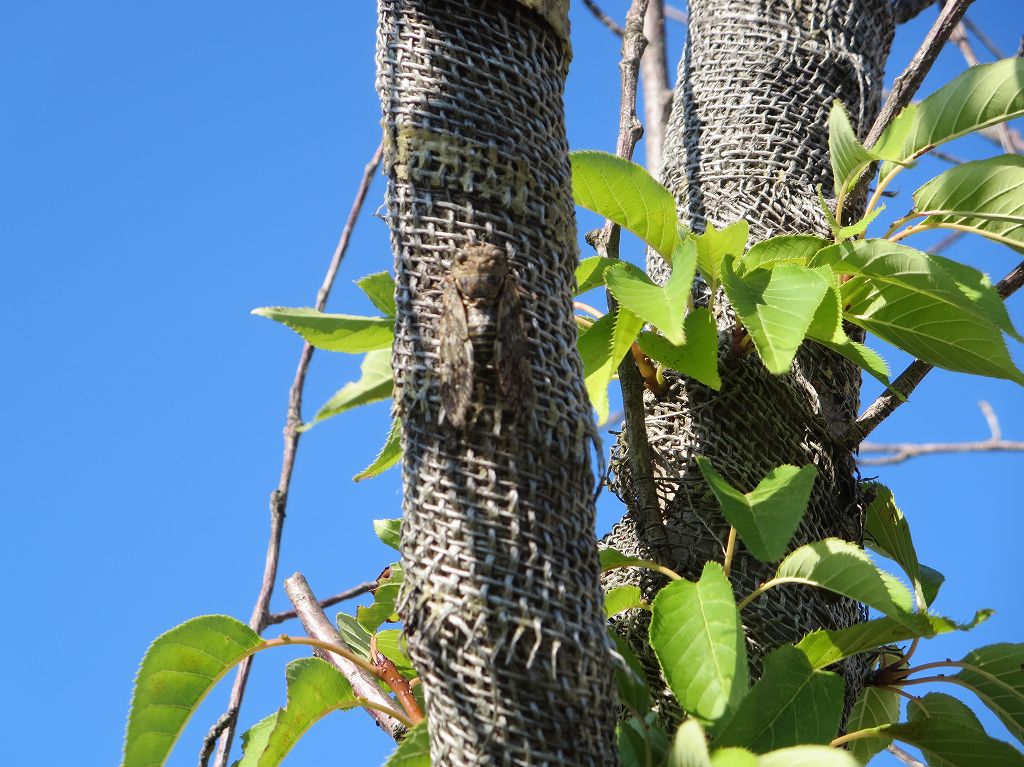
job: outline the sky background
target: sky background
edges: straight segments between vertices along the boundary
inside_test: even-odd
[[[10,315],[2,330],[9,371],[0,379],[5,530],[0,539],[0,567],[8,596],[2,624],[5,762],[30,767],[65,760],[88,766],[118,763],[134,672],[150,640],[192,616],[221,612],[247,621],[257,592],[267,539],[268,497],[278,480],[286,399],[302,342],[291,331],[248,313],[254,306],[312,304],[364,167],[379,141],[379,106],[373,86],[375,11],[372,2],[52,2],[0,3],[0,266]],[[1024,602],[1020,597],[1020,544],[1024,533],[1018,487],[1024,453],[928,457],[872,472],[893,489],[912,526],[921,559],[948,576],[936,610],[961,620],[983,606],[998,614],[972,633],[936,639],[919,650],[920,661],[959,656],[972,647],[1023,638]],[[380,403],[320,424],[302,439],[288,509],[279,576],[301,570],[321,597],[376,576],[393,556],[372,533],[371,520],[400,514],[399,470],[356,485],[350,478],[372,460],[388,429],[388,403]],[[959,441],[988,436],[977,402],[991,402],[1009,439],[1024,439],[1024,392],[1011,383],[936,372],[875,435],[879,441]],[[575,0],[572,9],[574,58],[566,91],[570,146],[613,150],[618,106],[618,41]],[[380,765],[392,746],[362,712],[325,718],[299,744],[285,764]],[[376,178],[327,309],[356,314],[374,311],[351,281],[392,266],[387,227],[371,213],[383,203],[384,179]],[[259,657],[240,721],[245,728],[284,704],[284,663],[302,652],[279,650]],[[306,387],[306,417],[358,371],[359,358],[317,352]],[[1015,52],[1023,26],[1019,0],[977,0],[970,14],[1009,54]],[[194,766],[201,740],[224,707],[230,683],[226,680],[197,711],[168,763]],[[1000,277],[1018,261],[1011,251],[966,237],[946,253]],[[889,79],[904,66],[935,16],[934,9],[900,29],[890,63]],[[947,47],[923,89],[926,94],[964,69],[959,52]],[[992,156],[998,148],[978,138],[948,147],[963,159]],[[905,192],[947,166],[927,159],[897,184]],[[621,515],[620,503],[606,492],[599,502],[599,533]],[[670,60],[679,61],[685,29],[669,22]],[[1024,325],[1024,305],[1016,295],[1008,303],[1018,326]],[[605,0],[607,12],[621,19],[629,2]],[[882,348],[895,371],[905,367],[905,355]],[[271,609],[288,609],[280,587]],[[580,232],[595,226],[593,217],[580,217]],[[904,201],[889,201],[893,213],[907,209]],[[642,263],[639,246],[623,255]],[[864,402],[879,389],[868,383]]]

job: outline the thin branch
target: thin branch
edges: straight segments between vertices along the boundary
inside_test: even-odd
[[[378,581],[367,581],[337,594],[319,601],[320,608],[326,608],[347,600],[357,597],[370,592],[378,586]],[[295,610],[291,610],[282,612],[269,614],[266,619],[266,626],[275,625],[296,618],[297,614]]]
[[[309,637],[348,649],[349,647],[339,632],[327,617],[302,574],[297,572],[284,581],[284,587]],[[393,708],[394,702],[382,691],[375,678],[363,669],[341,656],[318,647],[313,653],[339,670],[351,684],[354,692],[357,696],[388,709]],[[380,710],[366,709],[368,713],[384,731],[397,740],[403,735],[404,729],[400,722]]]
[[[952,232],[931,248],[929,249],[929,253],[934,254],[940,254],[956,243],[959,239],[965,236],[966,232],[961,230],[957,230]]]
[[[210,757],[212,754],[217,741],[223,731],[237,715],[237,709],[229,709],[215,722],[204,739],[200,752],[198,763],[198,767],[207,767]]]
[[[584,4],[600,22],[610,30],[615,35],[622,37],[624,33],[623,29],[618,25],[616,21],[606,14],[597,4],[594,0],[583,0]]]
[[[862,443],[871,432],[897,409],[907,399],[934,366],[916,359],[864,412],[851,427],[846,436],[846,443],[851,449]],[[998,294],[1004,300],[1024,284],[1024,262],[1021,262],[994,286]]]
[[[666,18],[681,24],[688,25],[688,13],[674,6],[665,3],[664,10],[664,14]]]
[[[967,36],[964,23],[960,22],[954,29],[949,39],[956,44],[968,66],[977,66],[980,62]],[[1004,152],[1012,154],[1016,152],[1016,143],[1007,123],[1000,123],[992,127]]]
[[[957,157],[944,151],[936,149],[932,149],[930,153],[935,158],[953,165],[961,165],[965,161]]]
[[[973,34],[986,49],[997,59],[1004,59],[1006,56],[992,39],[976,24],[967,16],[965,15],[961,22],[971,34]]]
[[[270,495],[270,533],[261,585],[249,623],[250,627],[259,634],[268,625],[269,605],[276,577],[289,488],[300,436],[302,395],[306,376],[314,348],[305,342],[289,394],[289,402],[283,436],[284,446],[279,484]],[[346,251],[357,219],[382,156],[383,145],[379,145],[370,161],[366,166],[352,206],[323,281],[317,293],[315,306],[319,310],[323,309]],[[234,711],[223,731],[218,748],[215,767],[227,767],[237,722],[237,717],[245,691],[252,661],[251,656],[239,664],[229,698],[228,711]]]
[[[887,750],[892,754],[907,767],[927,767],[927,765],[913,757],[912,755],[895,744],[891,743],[887,746]]]
[[[662,162],[662,147],[672,104],[673,92],[669,86],[669,75],[666,47],[664,8],[664,0],[650,0],[644,19],[643,33],[647,41],[647,47],[641,59],[641,65],[644,108],[646,167],[653,174],[659,174]]]

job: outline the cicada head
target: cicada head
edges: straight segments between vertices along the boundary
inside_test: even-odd
[[[493,244],[470,244],[458,251],[452,264],[451,275],[461,296],[467,299],[495,299],[499,294],[509,273],[508,261],[504,251]]]

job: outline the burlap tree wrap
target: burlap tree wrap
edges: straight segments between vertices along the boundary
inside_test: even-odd
[[[831,193],[831,176],[827,150],[827,114],[834,98],[842,100],[856,125],[865,131],[878,108],[883,68],[894,29],[886,0],[691,0],[689,31],[664,148],[662,180],[676,196],[683,222],[699,232],[710,222],[720,227],[744,217],[750,224],[751,242],[784,233],[830,234],[814,193],[818,183]],[[703,454],[736,487],[749,492],[774,466],[814,464],[819,469],[810,505],[793,546],[831,536],[860,542],[863,512],[852,455],[841,444],[841,436],[857,413],[860,371],[818,345],[805,343],[789,375],[771,376],[754,353],[742,357],[734,351],[733,318],[721,295],[712,301],[719,328],[722,389],[717,393],[687,378],[669,375],[670,387],[660,398],[645,392],[646,427],[654,453],[656,487],[670,546],[666,564],[695,579],[706,560],[722,561],[728,527],[694,459]],[[863,619],[862,607],[806,586],[777,587],[743,611],[755,673],[764,652],[816,628],[846,626]],[[731,575],[737,595],[746,595],[775,571],[738,546]],[[629,512],[605,539],[605,543],[630,555],[656,556]],[[623,433],[613,451],[613,489],[634,508],[636,493]],[[846,667],[848,705],[861,688],[864,664],[855,660]],[[607,585],[637,581],[653,593],[659,581],[637,572],[615,571]],[[643,615],[626,620],[622,630],[638,638],[645,631]],[[655,254],[647,270],[660,281],[667,276],[667,266]]]
[[[382,101],[389,220],[398,286],[394,363],[397,413],[402,417],[404,508],[402,551],[406,588],[400,610],[406,625],[409,648],[425,688],[433,765],[611,765],[615,763],[613,689],[594,538],[594,481],[587,449],[593,421],[583,382],[571,305],[577,247],[562,99],[569,54],[567,39],[545,19],[559,3],[533,3],[541,12],[509,0],[379,0],[378,89]],[[440,420],[438,359],[442,285],[456,251],[474,241],[504,248],[520,289],[529,334],[534,403],[527,412],[513,412],[498,400],[493,370],[477,370],[477,397],[482,405],[461,431]]]

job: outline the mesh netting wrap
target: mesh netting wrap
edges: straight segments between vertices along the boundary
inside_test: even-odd
[[[814,192],[818,183],[832,189],[827,146],[827,114],[836,97],[846,105],[854,124],[865,132],[879,105],[882,71],[894,28],[887,0],[691,0],[689,31],[664,149],[662,180],[676,196],[683,221],[699,232],[710,222],[719,227],[744,217],[750,224],[751,242],[784,233],[829,233]],[[733,317],[720,295],[712,302],[720,332],[719,364],[723,385],[719,393],[686,378],[669,375],[670,389],[659,398],[645,391],[646,426],[654,454],[656,488],[671,546],[669,565],[696,579],[705,560],[722,561],[728,528],[694,458],[704,454],[734,486],[749,492],[774,466],[814,464],[819,471],[808,510],[793,545],[833,536],[860,542],[863,511],[852,455],[841,446],[842,436],[856,415],[861,375],[855,367],[814,343],[802,346],[790,375],[770,376],[755,353],[743,357],[733,353]],[[783,586],[772,590],[743,611],[755,673],[764,652],[818,627],[838,628],[864,619],[860,605],[805,586]],[[732,578],[737,595],[745,595],[773,574],[774,566],[759,563],[740,544],[733,562]],[[652,556],[630,513],[606,537],[605,543],[630,555]],[[636,494],[623,433],[613,451],[613,488],[631,506]],[[848,706],[861,687],[864,663],[856,659],[845,667]],[[651,591],[661,585],[647,575],[618,570],[608,585],[632,579]],[[647,266],[654,279],[665,280],[668,267],[654,254]],[[635,637],[643,631],[643,616],[632,616],[622,629]]]
[[[577,247],[562,99],[570,51],[563,32],[546,21],[562,3],[461,0],[379,0],[378,89],[382,101],[389,218],[397,277],[397,313],[394,353],[396,409],[402,420],[404,507],[402,550],[406,589],[401,606],[412,658],[423,678],[434,765],[614,765],[614,691],[594,538],[594,483],[587,446],[594,427],[583,382],[571,305]],[[482,245],[496,246],[505,257],[486,251],[490,268],[508,263],[522,318],[528,337],[530,407],[513,408],[498,394],[497,371],[486,360],[499,358],[495,332],[474,335],[473,403],[461,428],[444,417],[439,368],[444,347],[442,311],[461,299],[449,277],[456,254],[479,253]],[[492,317],[483,298],[468,323],[479,329]]]

